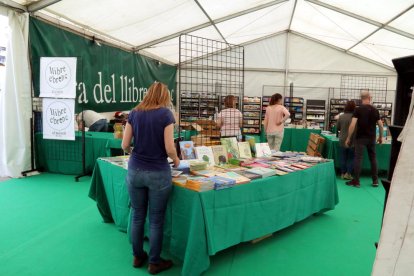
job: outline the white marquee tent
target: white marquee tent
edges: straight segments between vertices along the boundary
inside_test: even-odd
[[[336,0],[252,0],[234,1],[212,0],[125,0],[121,1],[107,0],[94,1],[68,0],[0,0],[0,15],[8,16],[12,35],[7,60],[11,61],[14,73],[6,81],[6,90],[14,91],[12,96],[13,107],[0,102],[0,175],[18,176],[18,172],[28,169],[30,145],[27,120],[31,115],[30,92],[31,87],[29,79],[28,60],[20,57],[27,55],[27,17],[29,13],[76,32],[124,49],[152,57],[173,65],[179,63],[179,36],[184,33],[232,44],[245,45],[245,95],[261,95],[264,85],[286,86],[290,83],[306,87],[339,87],[343,75],[386,77],[386,90],[393,91],[396,86],[396,74],[391,59],[414,54],[414,2],[410,0],[389,1],[385,0],[344,1]],[[6,134],[8,113],[17,117],[16,135]],[[11,154],[15,155],[13,169],[4,170],[2,166],[9,166],[7,157]],[[311,91],[313,98],[323,98],[325,92]],[[387,101],[393,101],[394,94],[387,93]]]

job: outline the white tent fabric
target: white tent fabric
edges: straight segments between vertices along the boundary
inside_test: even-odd
[[[7,46],[6,67],[6,78],[5,91],[0,96],[0,176],[20,177],[22,171],[28,170],[30,166],[30,133],[31,103],[31,86],[28,55],[28,15],[9,10],[7,14],[9,24],[11,31],[11,35]],[[4,8],[0,7],[4,12]]]
[[[377,252],[372,275],[376,276],[397,275],[412,275],[414,270],[414,261],[413,257],[414,247],[413,239],[414,233],[414,186],[412,180],[414,177],[414,171],[412,149],[414,146],[414,118],[411,111],[404,128],[404,135],[402,135],[402,143],[400,152],[394,172],[386,209],[384,217],[378,251]],[[412,108],[414,99],[412,99]]]
[[[60,24],[68,24],[82,33],[94,33],[104,40],[122,42],[124,47],[158,56],[162,60],[167,60],[172,63],[178,63],[178,36],[183,33],[192,34],[233,44],[244,44],[283,31],[292,31],[370,59],[388,66],[392,66],[391,59],[412,54],[414,50],[414,25],[412,21],[414,13],[414,4],[412,0],[366,0],[362,2],[357,0],[253,0],[233,1],[211,0],[161,0],[157,1],[145,0],[123,0],[122,2],[114,0],[92,0],[88,1],[76,0],[17,0],[0,2],[21,4],[20,8],[30,11],[36,11],[35,15],[52,17]]]

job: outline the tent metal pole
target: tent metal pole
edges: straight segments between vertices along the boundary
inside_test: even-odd
[[[26,6],[19,4],[13,1],[7,0],[0,0],[0,6],[5,6],[3,7],[9,8],[15,10],[19,12],[26,12],[28,11]]]
[[[309,36],[295,31],[291,31],[291,33],[304,38],[315,42],[337,50],[348,54],[371,63],[387,69],[393,71],[395,71],[396,70],[392,67],[382,63],[376,61],[357,54],[339,47],[333,45],[315,38]]]
[[[201,24],[188,29],[182,30],[173,34],[145,43],[134,48],[137,50],[139,50],[150,47],[156,44],[158,44],[177,37],[182,34],[186,33],[190,33],[206,27],[208,27],[212,25],[209,21],[205,23]],[[247,14],[282,3],[288,1],[286,0],[276,0],[245,10],[214,20],[213,19],[214,24],[216,24]]]
[[[41,0],[36,2],[35,2],[27,6],[28,13],[29,12],[35,12],[39,10],[43,9],[49,6],[61,1],[62,0]]]
[[[285,71],[284,84],[286,90],[286,88],[288,83],[288,79],[289,61],[289,47],[290,35],[290,31],[288,31],[286,36],[285,53]]]
[[[325,8],[332,10],[337,12],[351,17],[362,21],[367,23],[378,27],[382,30],[382,28],[387,30],[398,34],[409,38],[414,39],[414,35],[410,33],[406,32],[390,26],[388,26],[388,24],[399,17],[403,14],[408,11],[414,7],[414,4],[413,4],[393,18],[387,22],[383,23],[364,17],[348,11],[342,9],[328,4],[324,2],[316,0],[306,0],[306,1]]]

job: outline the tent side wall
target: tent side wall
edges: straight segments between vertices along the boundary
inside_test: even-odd
[[[327,88],[325,89],[310,89],[304,94],[298,95],[309,99],[328,99],[327,92],[329,88],[337,88],[341,87],[341,79],[343,75],[382,77],[386,78],[387,86],[387,101],[394,102],[396,83],[396,75],[395,71],[384,66],[381,66],[333,48],[302,37],[291,33],[286,33],[278,36],[259,41],[245,46],[246,65],[245,68],[245,95],[252,96],[262,96],[263,85],[285,86],[291,83],[298,87],[306,87]],[[339,91],[334,95],[339,98]]]

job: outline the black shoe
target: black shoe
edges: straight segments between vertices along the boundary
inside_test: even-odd
[[[134,256],[133,263],[133,267],[138,268],[142,267],[147,260],[148,258],[148,256],[146,252],[144,252],[144,255],[140,257],[138,257]]]
[[[149,264],[148,268],[148,272],[153,275],[161,272],[167,270],[172,267],[173,264],[171,260],[167,260],[161,259],[161,261],[157,264]]]
[[[374,187],[378,187],[378,182],[376,181],[372,183],[373,188]]]
[[[353,180],[346,182],[346,185],[351,186],[353,186],[357,188],[360,188],[360,184],[358,180],[357,182],[354,178]]]

